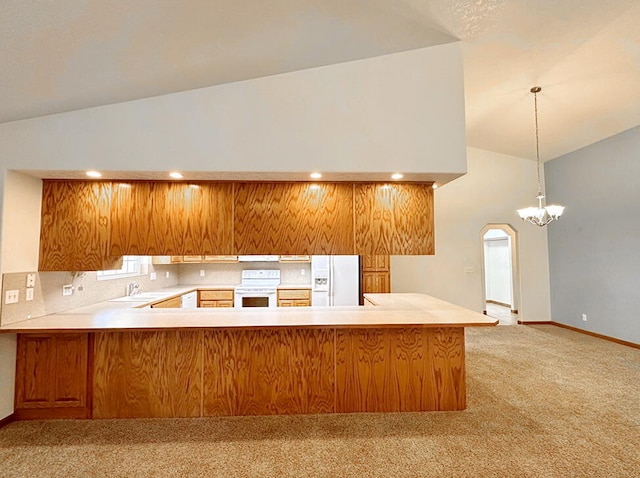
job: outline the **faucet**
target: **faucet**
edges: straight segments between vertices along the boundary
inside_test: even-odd
[[[133,281],[128,284],[128,295],[131,296],[135,295],[135,294],[139,293],[139,285],[137,281]]]

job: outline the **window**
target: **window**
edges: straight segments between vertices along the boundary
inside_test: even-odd
[[[147,256],[123,256],[123,264],[121,269],[115,270],[111,270],[97,271],[97,279],[100,280],[114,279],[118,278],[142,275],[143,265],[149,264]]]

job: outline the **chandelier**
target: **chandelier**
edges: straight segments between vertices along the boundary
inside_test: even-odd
[[[564,207],[559,205],[551,205],[543,207],[542,202],[545,197],[542,188],[540,168],[539,137],[537,93],[541,92],[541,87],[535,86],[530,90],[534,95],[535,128],[537,167],[537,178],[538,192],[536,197],[538,201],[538,207],[534,206],[520,209],[517,212],[522,220],[538,226],[545,226],[551,222],[558,219],[564,211]]]

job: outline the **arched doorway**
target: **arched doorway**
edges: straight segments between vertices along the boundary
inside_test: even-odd
[[[508,224],[489,224],[481,230],[483,272],[482,277],[483,294],[486,314],[498,319],[501,325],[512,325],[517,324],[520,297],[517,244],[517,231]]]

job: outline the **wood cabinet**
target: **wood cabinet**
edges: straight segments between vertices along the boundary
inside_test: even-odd
[[[389,272],[363,272],[362,293],[390,293],[390,279]]]
[[[89,334],[64,334],[19,334],[17,349],[15,409],[17,418],[24,419],[57,418],[89,418],[91,404],[88,392],[89,376]]]
[[[66,181],[43,181],[40,246],[39,270],[44,271],[64,270],[69,271],[100,270],[116,269],[122,266],[121,254],[110,254],[108,247],[108,239],[110,228],[109,217],[111,206],[111,183],[101,182]]]
[[[231,253],[233,245],[232,214],[233,184],[219,182],[185,183],[153,182],[135,181],[126,183],[114,183],[113,190],[109,244],[111,255],[133,254],[150,255],[200,255],[213,253]]]
[[[278,289],[278,307],[290,307],[311,306],[311,290],[307,288],[303,288],[299,289]]]
[[[309,255],[280,255],[279,258],[279,262],[297,262],[295,263],[302,262],[311,262],[311,256]]]
[[[389,264],[390,260],[388,255],[363,255],[362,258],[362,271],[389,271]]]
[[[417,255],[434,254],[434,225],[433,190],[430,183],[404,184],[354,183],[355,254],[394,255]]]
[[[211,263],[238,263],[238,255],[203,255],[204,262]]]
[[[234,307],[234,289],[221,289],[219,290],[198,290],[198,307],[207,307],[211,308],[224,307]]]
[[[353,213],[353,185],[348,183],[237,183],[235,188],[234,207],[234,234],[235,252],[239,254],[353,254],[353,236],[354,232]]]
[[[122,182],[43,180],[43,194],[39,269],[71,271],[114,269],[121,255],[172,256],[175,262],[235,262],[237,257],[229,254],[282,254],[281,261],[300,261],[314,254],[434,254],[433,191],[430,183],[402,184],[358,183],[320,183],[200,182],[196,184],[141,181]]]
[[[155,303],[151,305],[151,308],[180,308],[181,306],[181,297],[179,296],[175,297]]]
[[[362,268],[362,293],[388,293],[391,291],[390,284],[390,259],[388,255],[364,255],[361,260]]]

